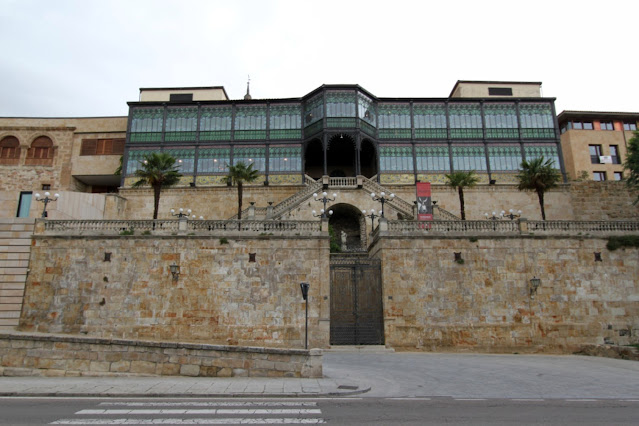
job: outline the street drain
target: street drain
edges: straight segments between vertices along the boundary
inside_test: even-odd
[[[351,390],[357,390],[358,388],[358,386],[342,385],[338,386],[338,389]]]

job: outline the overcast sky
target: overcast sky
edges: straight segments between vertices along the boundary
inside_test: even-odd
[[[639,87],[636,69],[639,1],[605,1],[482,1],[322,0],[310,1],[240,0],[208,1],[186,0],[0,0],[0,116],[70,117],[127,115],[127,101],[138,101],[139,87],[224,86],[231,100],[243,98],[249,74],[253,98],[301,97],[323,84],[358,84],[379,97],[447,97],[457,80],[542,81],[543,96],[556,98],[557,110],[588,110],[638,112]]]

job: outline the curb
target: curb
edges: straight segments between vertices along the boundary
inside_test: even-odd
[[[168,393],[133,394],[129,393],[83,393],[77,392],[73,393],[69,392],[44,392],[40,393],[32,392],[0,392],[0,397],[62,397],[79,398],[83,397],[92,398],[97,398],[101,397],[106,398],[191,398],[195,399],[200,398],[311,398],[334,397],[346,397],[360,395],[368,392],[372,389],[370,387],[365,389],[346,392],[303,393],[280,393],[276,394],[254,393],[222,393],[200,394]]]

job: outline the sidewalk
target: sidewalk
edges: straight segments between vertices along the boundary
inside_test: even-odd
[[[326,378],[318,379],[270,378],[200,378],[167,376],[159,377],[135,377],[131,376],[111,377],[7,377],[0,377],[0,396],[51,397],[204,397],[334,397],[362,394],[370,390],[361,388],[351,380],[337,380]]]

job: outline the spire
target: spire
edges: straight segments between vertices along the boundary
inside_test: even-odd
[[[248,76],[247,87],[247,92],[245,96],[244,95],[244,100],[251,100],[252,98],[250,94],[250,75]]]

